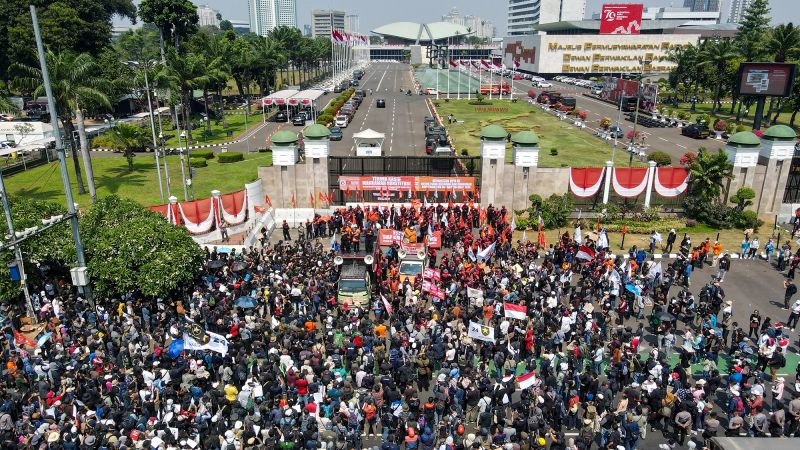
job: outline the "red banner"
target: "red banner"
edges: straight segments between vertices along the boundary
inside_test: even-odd
[[[441,288],[438,286],[435,285],[431,286],[430,291],[431,295],[438,298],[442,300],[445,298],[445,291]]]
[[[421,243],[402,243],[402,241],[400,245],[402,250],[409,254],[415,255],[421,252],[425,253],[425,244]]]
[[[442,244],[441,235],[441,231],[435,231],[428,235],[428,237],[427,244],[429,248],[441,248]]]
[[[643,8],[643,4],[604,4],[602,8],[600,30],[600,34],[640,34],[640,29],[642,21]]]
[[[432,286],[432,282],[428,280],[423,280],[422,285],[422,292],[430,292]]]
[[[423,272],[423,278],[426,279],[430,280],[437,281],[437,282],[441,280],[441,273],[439,270],[431,268],[425,268]]]
[[[418,176],[339,176],[339,186],[341,190],[346,191],[400,191],[405,192],[410,191],[414,192],[423,191],[441,191],[464,190],[473,191],[475,187],[475,181],[474,177],[440,177]]]
[[[402,231],[389,229],[380,229],[378,233],[378,244],[381,246],[389,246],[393,244],[401,244],[404,236]]]

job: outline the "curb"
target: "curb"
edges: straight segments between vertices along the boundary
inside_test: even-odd
[[[257,127],[245,136],[239,139],[222,143],[198,145],[189,146],[188,149],[191,150],[222,147],[242,142],[250,138],[263,128],[270,122],[266,122]],[[99,148],[100,149],[90,149],[91,152],[116,152],[119,150]],[[187,149],[187,147],[180,148],[163,148],[162,151],[178,151]],[[269,139],[273,135],[270,135]]]

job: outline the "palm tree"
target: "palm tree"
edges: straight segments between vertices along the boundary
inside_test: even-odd
[[[700,148],[697,157],[689,168],[690,179],[688,188],[690,196],[699,198],[710,203],[719,203],[721,194],[727,189],[727,181],[733,177],[733,164],[729,162],[727,154],[721,149],[716,153],[710,153],[706,148]]]
[[[98,75],[100,72],[90,54],[77,54],[70,52],[54,53],[48,49],[45,54],[49,71],[50,82],[55,100],[58,118],[62,124],[67,138],[71,140],[76,127],[71,120],[74,113],[78,130],[80,145],[91,201],[96,202],[96,193],[91,162],[85,130],[82,106],[90,102],[110,109],[111,102],[105,93],[107,82]],[[17,75],[15,82],[20,88],[32,93],[34,97],[45,95],[40,67],[14,63],[11,68]],[[79,194],[85,194],[77,153],[73,150],[72,154]]]
[[[157,80],[175,89],[178,93],[182,119],[187,131],[187,142],[193,141],[191,122],[191,102],[194,90],[209,86],[211,81],[206,69],[206,59],[200,55],[192,52],[185,55],[179,55],[174,50],[170,50],[167,55],[167,63],[158,74]]]
[[[279,41],[271,36],[259,38],[253,42],[252,49],[253,69],[257,72],[254,76],[260,87],[262,95],[267,95],[271,85],[274,86],[275,76],[277,69],[287,63],[287,56]]]
[[[772,31],[766,45],[768,52],[772,55],[775,62],[785,62],[791,58],[796,58],[800,52],[800,27],[796,27],[791,23],[777,25]]]
[[[127,160],[129,170],[133,172],[133,160],[135,151],[143,147],[147,141],[147,135],[146,131],[136,125],[125,123],[120,123],[108,134],[109,144],[113,150],[121,151]]]
[[[715,70],[715,83],[714,102],[710,114],[714,115],[721,106],[720,101],[720,91],[724,80],[727,64],[737,56],[733,42],[729,39],[719,39],[712,41],[707,41],[708,43],[701,51],[700,55],[701,59],[698,65],[705,66],[712,66]]]

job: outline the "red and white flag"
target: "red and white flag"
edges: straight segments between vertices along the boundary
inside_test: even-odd
[[[458,66],[458,65],[454,60],[450,60],[449,63],[449,65],[453,68],[457,68]]]
[[[578,259],[593,260],[595,257],[595,253],[589,248],[585,246],[580,246],[580,248],[576,255],[577,260]]]
[[[336,30],[332,30],[331,33],[331,38],[334,43],[340,44],[343,42],[343,38],[341,34],[341,33]]]
[[[385,297],[386,296],[381,295],[381,298],[386,311],[390,316],[392,313],[392,307],[391,303],[389,303]]]
[[[530,371],[529,373],[522,375],[516,379],[519,385],[519,390],[523,390],[528,388],[535,384],[536,380],[535,373]]]
[[[490,69],[490,65],[489,61],[485,60],[481,60],[481,63],[485,69]]]
[[[473,68],[477,68],[476,69],[479,67],[478,62],[474,61],[471,61],[471,66],[472,64]]]
[[[513,62],[513,64],[516,70],[517,69],[520,67],[520,61],[518,59],[514,59]]]
[[[499,69],[503,67],[502,63],[499,61],[493,61],[493,64],[495,68]]]
[[[527,306],[513,304],[513,303],[504,302],[503,306],[504,308],[504,317],[525,320],[527,313]]]

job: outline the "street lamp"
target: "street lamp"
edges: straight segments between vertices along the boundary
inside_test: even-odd
[[[135,61],[128,61],[124,64],[134,69],[141,66],[144,77],[148,108],[151,131],[152,141],[154,148],[157,172],[161,202],[164,203],[164,196],[159,157],[159,148],[156,139],[155,127],[150,92],[147,70],[159,63],[154,60],[149,60],[142,63]],[[172,195],[168,191],[168,196]]]
[[[637,86],[637,97],[636,106],[634,114],[634,121],[632,135],[631,134],[629,153],[630,153],[629,162],[629,166],[632,166],[633,152],[634,147],[635,149],[636,130],[638,122],[638,116],[639,112],[640,100],[642,93],[642,84],[644,76],[645,66],[649,65],[653,61],[647,60],[640,60],[641,70]]]

